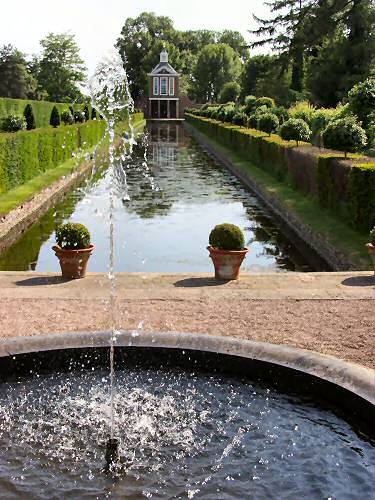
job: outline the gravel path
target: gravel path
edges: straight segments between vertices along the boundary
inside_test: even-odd
[[[117,328],[122,329],[135,329],[149,331],[174,331],[204,333],[250,339],[276,343],[283,343],[328,354],[375,369],[375,309],[373,300],[230,300],[197,299],[182,300],[165,299],[151,300],[117,300]],[[1,337],[7,337],[44,334],[57,332],[94,331],[109,329],[110,325],[107,301],[99,299],[12,299],[2,298],[0,309]]]

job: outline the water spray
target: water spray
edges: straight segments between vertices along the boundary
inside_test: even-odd
[[[106,444],[106,450],[105,454],[106,468],[109,470],[115,466],[119,461],[119,440],[115,438],[109,438]]]

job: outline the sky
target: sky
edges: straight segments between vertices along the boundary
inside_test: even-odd
[[[81,50],[81,56],[85,61],[89,74],[93,72],[102,55],[113,46],[127,17],[135,17],[145,11],[154,12],[158,15],[168,15],[174,22],[175,28],[182,30],[193,29],[206,29],[219,30],[228,29],[240,31],[247,41],[251,39],[247,31],[257,25],[252,18],[253,13],[260,17],[267,16],[268,9],[262,0],[232,0],[228,2],[221,2],[217,0],[73,0],[17,0],[9,1],[1,0],[0,33],[0,45],[10,43],[28,55],[40,52],[39,40],[51,32],[59,33],[69,31],[76,35],[76,40]]]

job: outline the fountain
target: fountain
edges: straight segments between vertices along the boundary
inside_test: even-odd
[[[115,192],[127,204],[129,196],[126,173],[135,141],[130,121],[129,135],[116,136],[116,118],[125,112],[129,120],[132,103],[122,62],[116,54],[105,59],[90,82],[93,104],[108,122],[110,183],[109,192],[109,239],[110,243],[108,311],[111,327],[109,332],[67,334],[10,340],[1,342],[0,385],[0,493],[1,497],[88,498],[257,498],[345,498],[354,497],[371,498],[375,471],[374,406],[373,381],[366,378],[366,371],[297,349],[238,340],[176,333],[121,332],[119,328],[114,267],[114,216]],[[150,176],[145,152],[143,167],[146,176]],[[157,189],[151,177],[150,188]],[[107,463],[103,474],[103,455]]]

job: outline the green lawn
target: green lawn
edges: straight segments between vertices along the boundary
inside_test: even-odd
[[[273,195],[278,201],[286,207],[288,211],[298,218],[312,229],[316,233],[321,235],[344,254],[348,256],[351,261],[359,270],[364,270],[371,269],[370,259],[367,251],[365,245],[368,241],[368,236],[358,233],[351,228],[329,211],[323,208],[310,196],[301,193],[293,189],[285,183],[280,182],[263,170],[257,167],[250,162],[242,158],[233,151],[205,134],[199,133],[203,135],[205,140],[210,144],[221,154],[231,160],[237,169],[249,175],[267,191]]]

